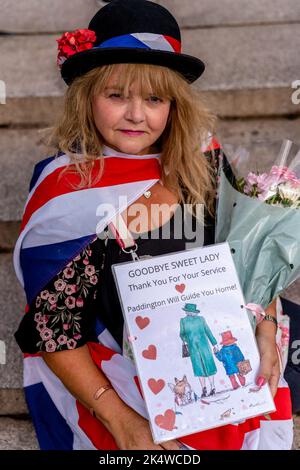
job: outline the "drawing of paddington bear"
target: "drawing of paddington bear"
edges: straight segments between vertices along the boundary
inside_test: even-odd
[[[221,343],[222,347],[219,351],[215,351],[215,354],[218,360],[223,363],[227,375],[228,375],[234,391],[240,387],[236,379],[236,375],[241,385],[244,386],[246,381],[244,376],[239,373],[239,370],[237,365],[240,361],[244,361],[244,357],[239,347],[235,344],[237,339],[232,336],[231,330],[221,333],[222,337]]]

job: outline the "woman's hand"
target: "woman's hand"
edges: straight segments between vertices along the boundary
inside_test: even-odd
[[[108,427],[115,440],[117,445],[120,450],[158,450],[163,451],[164,449],[169,450],[180,450],[180,442],[173,440],[161,443],[162,444],[154,444],[148,421],[137,413],[123,402],[123,404],[116,412],[113,420],[111,420]]]
[[[111,431],[113,435],[117,445],[120,450],[157,450],[161,451],[166,450],[180,450],[180,442],[173,440],[159,444],[160,445],[154,444],[148,421],[133,410],[128,407],[126,407],[117,420],[111,427]]]
[[[280,376],[280,364],[277,347],[276,343],[275,336],[269,335],[262,333],[257,333],[256,338],[258,346],[260,353],[260,369],[258,375],[256,379],[256,386],[261,387],[267,383],[269,384],[273,398],[276,394],[279,380]]]

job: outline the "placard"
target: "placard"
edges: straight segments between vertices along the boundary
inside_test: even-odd
[[[255,383],[260,361],[259,353],[228,243],[221,243],[132,262],[114,264],[112,268],[117,286],[129,339],[149,417],[154,442],[158,443],[208,429],[242,421],[249,418],[276,410],[268,384],[259,389]]]

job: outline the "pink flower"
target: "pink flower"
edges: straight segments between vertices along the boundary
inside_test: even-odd
[[[67,342],[67,338],[68,340],[67,336],[63,335],[60,335],[57,339],[57,343],[60,345],[66,344]]]
[[[250,184],[246,183],[245,187],[244,185],[244,190],[243,190],[245,194],[250,194],[252,192],[253,188]]]
[[[93,265],[90,265],[86,266],[85,270],[85,274],[89,275],[87,276],[92,276],[95,272],[95,267]]]
[[[38,296],[36,300],[36,308],[39,308],[41,304],[41,298]]]
[[[283,176],[288,170],[288,167],[280,167],[275,165],[273,166],[272,167],[270,173],[271,174],[276,176],[279,177]]]
[[[42,316],[41,312],[39,312],[34,315],[34,320],[35,322],[39,322],[41,320]]]
[[[75,273],[75,270],[72,268],[69,267],[64,269],[63,273],[65,277],[65,278],[69,279],[73,277]]]
[[[263,192],[259,194],[258,193],[257,197],[260,201],[264,202],[267,198],[268,194],[268,192]]]
[[[74,339],[70,339],[67,341],[67,345],[68,349],[74,349],[77,343]]]
[[[65,300],[65,304],[69,309],[73,309],[75,306],[75,298],[72,296],[68,296]]]
[[[289,337],[290,339],[289,328],[285,326],[283,325],[285,324],[280,323],[279,322],[279,327],[281,331],[281,342],[282,346],[285,346],[289,344]]]
[[[84,51],[92,48],[96,39],[96,35],[94,31],[87,29],[77,29],[72,32],[67,32],[62,35],[61,38],[56,40],[58,44],[58,49],[57,64],[60,68],[65,60],[76,53]]]
[[[48,322],[49,318],[49,316],[47,315],[43,315],[40,320],[41,322],[46,323]]]
[[[45,290],[41,292],[41,297],[43,300],[47,300],[48,296],[50,295],[48,290]]]
[[[270,184],[269,174],[264,173],[257,176],[257,186],[258,190],[263,191],[269,188]]]
[[[247,176],[246,180],[246,184],[247,192],[250,192],[250,186],[256,185],[258,191],[260,192],[266,190],[270,185],[269,175],[266,173],[258,174],[258,175],[251,172]]]
[[[300,180],[298,179],[296,174],[287,167],[272,166],[270,173],[272,175],[276,178],[277,183],[282,182],[290,181],[292,183],[297,186],[300,185]]]
[[[57,305],[56,302],[54,305],[53,303],[50,307],[51,312],[52,311],[56,309]]]
[[[46,351],[48,352],[52,352],[56,350],[56,342],[52,339],[50,340],[45,343]]]
[[[277,185],[274,175],[266,174],[268,173],[257,174],[250,172],[245,180],[245,185],[243,191],[246,194],[252,195],[258,197],[259,200],[264,201],[268,196],[272,186],[275,182]],[[276,192],[276,186],[275,188],[275,194]]]
[[[70,295],[74,293],[76,293],[77,289],[77,286],[74,284],[70,285],[67,285],[65,289],[65,293],[68,295]]]
[[[88,258],[84,258],[83,260],[83,264],[86,265],[90,264],[89,263],[89,262]]]
[[[278,180],[276,176],[271,174],[271,172],[268,176],[268,181],[269,187],[273,186],[277,187],[278,183]]]
[[[45,323],[43,322],[39,322],[38,324],[37,322],[36,329],[40,332],[42,332],[43,331],[45,327]]]
[[[250,172],[246,178],[246,182],[250,185],[253,185],[257,183],[257,175],[254,173]]]
[[[300,185],[300,180],[296,180],[298,181],[290,181],[290,183],[291,187],[295,189],[299,189]]]
[[[58,280],[54,283],[54,285],[56,290],[59,291],[63,291],[66,285],[66,282],[60,279]]]
[[[96,285],[98,281],[98,277],[95,275],[94,275],[90,277],[90,283],[94,285]]]
[[[80,297],[76,300],[76,306],[79,308],[83,307],[84,303],[83,299]]]
[[[51,339],[53,335],[53,331],[52,330],[48,328],[44,328],[41,332],[40,330],[40,335],[42,339],[46,341]]]
[[[282,167],[274,165],[271,169],[270,174],[274,175],[280,178],[282,178],[281,177],[285,179],[289,177],[289,176],[294,177],[296,177],[296,175],[292,172],[286,166]]]
[[[74,338],[77,340],[81,338],[83,336],[81,335],[77,333],[78,334],[74,334]]]
[[[57,301],[57,295],[55,294],[51,294],[50,296],[49,294],[48,301],[51,305],[56,303]]]
[[[70,325],[68,324],[63,324],[63,328],[64,330],[68,330],[70,327]]]

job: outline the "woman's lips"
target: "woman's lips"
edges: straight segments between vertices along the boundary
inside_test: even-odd
[[[133,131],[125,130],[121,130],[121,132],[127,135],[132,136],[138,136],[144,134],[144,131]]]

